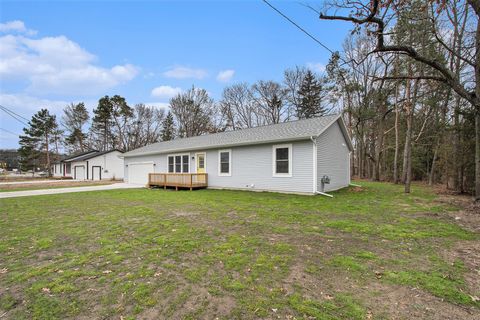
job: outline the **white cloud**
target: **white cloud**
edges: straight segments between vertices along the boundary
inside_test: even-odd
[[[181,66],[177,66],[163,73],[163,75],[170,78],[183,79],[191,78],[198,79],[202,79],[208,76],[208,72],[206,70],[202,69],[197,69]]]
[[[131,64],[117,65],[110,68],[102,67],[95,64],[96,57],[75,43],[64,36],[48,37],[37,39],[21,35],[8,34],[0,37],[0,76],[3,81],[9,81],[22,80],[28,83],[27,91],[31,93],[69,95],[67,94],[84,95],[93,95],[102,94],[106,90],[126,82],[134,78],[138,72],[137,68]]]
[[[161,98],[171,98],[175,96],[181,92],[183,90],[179,87],[174,87],[163,85],[153,89],[150,94],[154,97]]]
[[[227,82],[231,80],[235,73],[235,70],[229,69],[221,71],[220,71],[217,76],[216,79],[221,82]]]
[[[326,67],[324,64],[320,63],[315,63],[309,62],[308,64],[307,62],[307,67],[313,71],[316,72],[321,73],[325,71]]]
[[[4,22],[6,23],[0,23],[0,32],[5,32],[3,33],[9,32],[13,32],[24,33],[28,35],[34,35],[38,32],[36,30],[28,29],[26,27],[23,21],[17,20],[13,20],[15,21]]]
[[[29,119],[32,115],[41,109],[44,108],[48,109],[50,112],[55,113],[60,112],[66,105],[71,103],[66,101],[56,100],[43,99],[23,94],[14,94],[0,93],[0,104],[8,108],[12,109],[17,113]]]

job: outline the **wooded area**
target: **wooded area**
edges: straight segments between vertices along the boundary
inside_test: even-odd
[[[480,199],[480,69],[479,27],[480,1],[401,0],[381,1],[346,1],[334,1],[318,12],[321,19],[347,21],[353,23],[353,31],[344,41],[342,51],[333,53],[325,71],[320,74],[299,66],[286,70],[282,81],[260,80],[253,84],[239,83],[226,87],[220,100],[215,102],[206,90],[194,87],[171,98],[168,111],[140,104],[130,107],[122,96],[101,97],[91,117],[83,103],[67,106],[60,123],[44,109],[33,117],[20,140],[24,166],[28,165],[38,152],[60,154],[61,145],[69,152],[77,152],[92,148],[100,150],[115,148],[127,151],[158,141],[230,130],[234,130],[318,116],[342,111],[356,150],[351,155],[351,174],[366,179],[391,181],[405,184],[405,192],[409,192],[411,180],[424,180],[431,184],[440,183],[457,192],[475,194]]]
[[[412,179],[428,180],[430,184],[441,182],[457,192],[475,192],[476,200],[480,199],[480,89],[478,84],[480,77],[480,31],[478,21],[480,13],[480,1],[441,1],[437,0],[425,1],[353,1],[332,1],[320,15],[320,19],[348,21],[355,25],[352,34],[344,43],[344,54],[335,57],[330,65],[332,73],[336,75],[339,86],[338,95],[344,103],[345,111],[356,146],[356,154],[352,156],[353,170],[357,175],[375,180],[384,179],[405,183],[405,192],[409,192]]]

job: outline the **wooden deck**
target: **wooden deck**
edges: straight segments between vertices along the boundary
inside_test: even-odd
[[[189,188],[191,191],[195,188],[204,188],[208,186],[208,175],[205,173],[150,173],[148,185],[149,187],[156,186],[167,188],[168,187],[173,187],[177,190],[180,188]]]

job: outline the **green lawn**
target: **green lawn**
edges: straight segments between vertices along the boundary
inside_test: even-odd
[[[116,319],[247,319],[267,318],[294,319],[382,319],[394,316],[407,319],[417,316],[435,319],[438,315],[465,318],[480,311],[480,303],[473,298],[480,294],[468,281],[472,272],[455,250],[460,246],[479,246],[480,235],[460,228],[448,214],[457,208],[436,202],[436,196],[424,187],[414,186],[412,195],[403,195],[401,186],[364,182],[364,189],[352,188],[333,193],[335,198],[219,190],[175,191],[132,189],[17,198],[0,200],[0,318],[17,319],[111,318]],[[395,306],[395,299],[412,303]]]

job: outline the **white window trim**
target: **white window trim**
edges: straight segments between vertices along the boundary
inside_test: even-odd
[[[283,144],[279,145],[273,145],[272,148],[272,176],[275,177],[292,177],[293,168],[292,163],[293,162],[292,151],[293,149],[292,144]],[[289,167],[288,168],[289,172],[287,173],[276,173],[276,149],[280,149],[278,148],[288,148],[288,163]]]
[[[189,171],[187,172],[183,172],[183,166],[182,159],[181,162],[181,172],[179,173],[189,173],[192,171],[191,168],[190,153],[179,153],[175,154],[168,154],[167,157],[167,173],[178,173],[174,171],[176,166],[175,157],[177,156],[181,156],[183,159],[183,156],[188,156],[188,167]],[[174,170],[173,172],[169,172],[169,157],[174,157]]]
[[[197,173],[197,168],[198,154],[203,154],[204,156],[204,169],[206,174],[207,172],[207,153],[205,152],[198,152],[196,153],[195,154],[195,173]]]
[[[218,175],[221,176],[231,176],[232,170],[232,158],[231,153],[232,155],[231,149],[224,149],[218,151]],[[220,163],[221,158],[220,154],[225,152],[228,152],[229,156],[229,172],[227,173],[221,173],[221,161]]]

